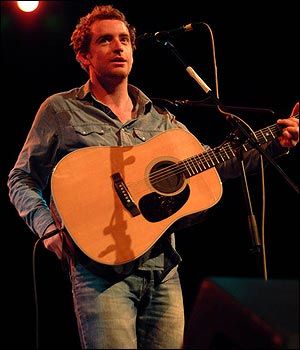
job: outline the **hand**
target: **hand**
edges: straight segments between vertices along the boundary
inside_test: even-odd
[[[60,234],[57,234],[44,240],[43,243],[46,249],[55,253],[60,260],[62,257],[62,239]],[[50,232],[56,229],[56,226],[53,224],[49,226],[45,232],[45,234]]]
[[[289,118],[283,119],[279,119],[277,120],[277,124],[281,126],[282,130],[282,134],[280,135],[278,139],[282,147],[294,147],[298,144],[299,140],[299,119],[296,118],[296,116],[299,116],[299,102],[297,102],[293,108]]]

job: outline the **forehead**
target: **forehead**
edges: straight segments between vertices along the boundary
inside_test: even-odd
[[[119,33],[125,34],[129,34],[128,28],[126,26],[122,21],[114,19],[102,19],[100,20],[96,20],[91,26],[91,32],[93,36],[105,35],[110,34],[121,34]]]

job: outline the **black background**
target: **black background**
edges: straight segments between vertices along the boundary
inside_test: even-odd
[[[1,12],[2,142],[2,211],[3,263],[2,289],[8,294],[4,302],[6,327],[10,345],[34,346],[34,302],[32,268],[32,255],[35,238],[18,216],[8,199],[6,186],[7,174],[12,167],[24,142],[38,107],[50,94],[82,85],[88,77],[80,68],[69,45],[70,36],[79,18],[87,13],[99,2],[91,1],[54,1],[42,2],[38,10],[32,14],[19,13],[14,1],[1,1]],[[274,123],[280,116],[288,116],[298,97],[298,56],[296,52],[298,44],[296,9],[291,0],[261,8],[261,2],[227,2],[221,7],[217,1],[186,1],[175,3],[171,1],[110,1],[125,13],[129,22],[136,26],[138,34],[174,28],[192,22],[205,22],[211,27],[214,37],[218,70],[219,95],[224,105],[270,108],[275,114],[237,112],[255,130]],[[233,180],[224,184],[222,198],[213,208],[204,222],[176,233],[178,250],[184,259],[180,269],[188,319],[199,284],[204,277],[211,276],[263,277],[261,264],[249,250],[251,248],[247,222],[247,215],[240,180]],[[299,213],[298,196],[282,177],[272,168],[268,167],[265,172],[266,182],[266,222],[265,226],[268,279],[294,279],[298,277],[296,241],[299,232],[298,219]],[[71,304],[69,285],[61,270],[60,264],[52,254],[39,247],[36,254],[40,325],[40,342],[42,347],[57,347],[67,345],[72,349],[79,346]],[[149,43],[142,43],[135,53],[135,65],[130,79],[131,83],[141,88],[148,96],[175,99],[203,100],[205,93],[187,74],[172,54],[165,49]],[[186,63],[192,66],[207,84],[215,91],[211,38],[207,29],[204,25],[199,31],[179,35],[172,41]],[[231,129],[215,109],[202,107],[171,109],[204,144],[219,145],[228,134]],[[299,184],[299,145],[287,156],[276,161],[295,183]],[[258,175],[248,178],[251,196],[260,231],[261,207],[261,181]]]

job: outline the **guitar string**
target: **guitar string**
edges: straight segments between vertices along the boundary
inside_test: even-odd
[[[156,184],[167,179],[169,177],[174,176],[183,172],[187,172],[193,175],[196,169],[196,174],[202,171],[208,170],[210,168],[216,165],[213,160],[215,160],[220,165],[220,161],[217,156],[222,156],[227,160],[228,160],[236,156],[235,155],[229,141],[222,146],[217,147],[209,150],[201,154],[196,155],[188,158],[175,164],[173,164],[162,169],[154,172],[149,176],[150,181],[152,184]],[[259,142],[264,142],[267,138],[261,134],[260,130],[257,135]],[[268,128],[265,128],[265,130],[269,130],[273,128],[272,133],[276,133],[279,128],[276,124]],[[203,169],[201,168],[201,164],[205,168]],[[241,147],[246,146],[247,142]],[[231,158],[229,155],[230,152]],[[188,165],[190,168],[189,170]]]
[[[190,157],[176,164],[173,164],[162,169],[154,172],[149,176],[150,181],[152,184],[156,184],[167,179],[167,178],[181,173],[185,171],[189,173],[191,169],[191,175],[195,175],[201,172],[209,169],[215,166],[212,157],[216,160],[219,165],[220,161],[218,160],[217,155],[224,156],[228,160],[236,156],[229,142],[228,141],[225,145],[214,148],[207,151],[201,154]],[[259,143],[265,143],[278,136],[282,128],[278,124],[274,124],[255,132],[255,135]],[[251,147],[250,143],[246,141],[242,146],[248,151]],[[203,164],[205,162],[208,167],[201,168],[199,160]],[[228,157],[226,149],[232,154],[232,157]],[[292,117],[298,118],[299,112]],[[196,173],[192,170],[196,169]],[[174,173],[173,169],[177,170]],[[188,170],[187,164],[190,168]],[[200,169],[197,170],[198,166]]]
[[[209,169],[215,166],[212,159],[213,157],[219,165],[220,163],[217,157],[216,152],[222,159],[222,156],[228,160],[236,156],[235,155],[229,141],[222,146],[217,147],[204,152],[203,154],[199,154],[191,157],[179,162],[166,167],[160,170],[154,172],[149,176],[150,184],[155,185],[172,177],[184,172],[193,173],[190,175],[195,175],[201,172]],[[265,143],[269,136],[270,137],[274,138],[278,135],[276,134],[282,129],[276,124],[267,127],[255,132],[255,134],[259,142]],[[138,181],[126,184],[132,188],[136,187],[140,183],[144,183],[145,178]],[[251,145],[246,141],[241,147],[248,147]],[[205,163],[204,169],[201,169],[200,162],[203,164]],[[197,167],[200,167],[197,171],[189,171],[192,169],[197,169]],[[231,153],[231,157],[229,157],[228,153]],[[266,131],[268,133],[265,137]],[[189,165],[190,169],[186,166]],[[212,164],[208,163],[212,161]]]
[[[208,168],[201,169],[197,171],[192,171],[191,175],[195,175],[201,172],[209,169],[216,165],[212,164],[212,165],[206,160],[212,161],[212,157],[216,159],[218,163],[220,163],[216,155],[217,152],[221,157],[221,159],[223,155],[228,161],[230,158],[227,154],[229,150],[232,154],[233,158],[235,155],[229,142],[227,142],[222,146],[216,147],[216,148],[186,159],[186,160],[168,166],[163,169],[153,172],[149,177],[151,184],[154,185],[171,177],[181,173],[185,171],[189,171],[187,164],[190,166],[190,170],[200,165],[199,160],[201,161],[202,165],[205,161]],[[268,141],[268,137],[275,138],[283,128],[278,125],[274,124],[264,128],[254,133],[256,137],[260,143],[264,143]],[[132,187],[136,187],[140,182],[144,183],[145,178],[140,180],[133,183],[128,183],[132,189]],[[247,149],[247,147],[251,146],[247,141],[241,146]],[[299,113],[297,113],[292,117],[299,118]],[[195,159],[197,161],[195,164]]]

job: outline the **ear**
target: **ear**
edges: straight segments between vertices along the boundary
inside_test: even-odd
[[[82,65],[87,68],[90,63],[90,61],[87,56],[89,55],[87,54],[83,54],[79,52],[78,52],[76,56],[76,60]]]

